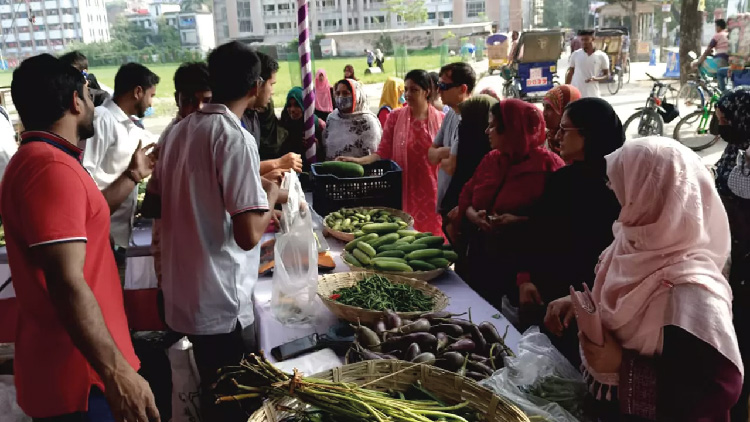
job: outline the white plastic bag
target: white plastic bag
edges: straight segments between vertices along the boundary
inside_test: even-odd
[[[539,416],[549,421],[564,422],[578,422],[583,420],[582,407],[588,389],[581,375],[552,344],[547,336],[539,332],[538,327],[532,327],[524,333],[519,343],[517,356],[505,358],[505,366],[490,377],[480,382],[480,384],[511,400],[529,416]],[[555,392],[549,393],[552,386],[562,387]],[[566,409],[572,410],[575,416]]]
[[[308,323],[315,317],[318,306],[317,297],[318,259],[317,244],[314,234],[310,208],[306,201],[296,173],[290,172],[285,175],[281,188],[288,189],[289,195],[287,203],[282,205],[281,233],[276,237],[274,252],[275,265],[274,269],[271,308],[277,319],[284,324],[297,324]]]
[[[200,378],[194,358],[192,350],[192,345],[185,336],[168,349],[167,353],[170,363],[172,375],[172,422],[200,422]]]

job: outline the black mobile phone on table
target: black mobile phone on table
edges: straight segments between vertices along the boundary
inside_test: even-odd
[[[316,333],[292,341],[273,348],[271,350],[272,357],[278,361],[283,361],[308,353],[313,352],[321,348],[318,334]]]

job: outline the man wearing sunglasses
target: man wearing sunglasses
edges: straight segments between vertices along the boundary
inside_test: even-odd
[[[428,159],[432,165],[440,164],[438,179],[437,212],[443,215],[451,210],[444,210],[441,205],[451,180],[452,175],[455,170],[458,141],[458,128],[460,120],[458,106],[470,97],[476,83],[476,75],[472,67],[468,63],[458,62],[446,65],[441,69],[439,75],[438,89],[443,104],[451,108],[446,114],[440,129],[433,143],[428,152]]]

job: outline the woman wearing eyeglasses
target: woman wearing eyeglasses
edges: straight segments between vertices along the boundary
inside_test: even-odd
[[[336,105],[336,109],[328,117],[323,137],[323,145],[327,162],[339,157],[364,157],[377,151],[382,135],[382,129],[379,121],[375,115],[370,111],[367,98],[360,82],[350,79],[345,79],[336,83],[334,88]]]
[[[564,110],[556,136],[560,149],[561,158],[569,164],[550,175],[541,198],[529,215],[526,240],[519,259],[520,265],[518,277],[521,328],[542,324],[548,303],[568,294],[570,285],[580,288],[582,282],[593,286],[595,267],[600,254],[613,241],[612,226],[620,212],[620,205],[615,195],[607,186],[605,156],[622,147],[625,137],[620,119],[607,101],[596,98],[586,98],[570,103]],[[573,329],[564,330],[562,325],[555,325],[551,338],[560,351],[575,365],[579,358],[577,332]],[[513,221],[515,217],[505,216],[506,220]]]
[[[502,214],[526,215],[542,194],[548,174],[563,166],[564,162],[556,155],[544,147],[545,129],[542,113],[535,106],[520,100],[510,99],[493,105],[490,110],[489,126],[486,131],[489,137],[492,150],[482,159],[473,176],[462,189],[458,205],[457,221],[462,222],[461,241],[466,243],[467,282],[487,300],[496,306],[500,305],[503,295],[516,293],[515,284],[516,269],[515,249],[523,234],[518,225],[502,225]]]
[[[442,235],[441,216],[435,212],[437,197],[437,165],[430,164],[427,158],[427,152],[442,123],[444,114],[430,105],[429,98],[431,81],[428,73],[423,70],[413,70],[405,75],[405,94],[406,106],[393,111],[388,118],[384,130],[382,140],[376,153],[360,158],[342,157],[338,160],[355,162],[365,165],[381,159],[389,159],[395,161],[403,170],[402,184],[403,210],[414,217],[416,229],[423,232],[431,232],[435,235]]]

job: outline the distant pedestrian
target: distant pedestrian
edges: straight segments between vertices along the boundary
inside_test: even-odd
[[[599,82],[604,82],[608,80],[609,76],[609,59],[606,53],[595,48],[594,43],[594,30],[581,30],[578,34],[582,44],[582,48],[574,52],[570,57],[570,64],[566,76],[565,83],[574,85],[581,93],[581,98],[592,97],[601,97],[599,86]]]
[[[375,53],[376,59],[375,63],[377,67],[379,67],[383,72],[384,70],[384,62],[385,58],[384,54],[380,49],[376,49]]]
[[[357,81],[358,79],[355,75],[355,71],[353,65],[349,64],[347,64],[344,69],[344,79],[351,79]]]
[[[371,68],[373,65],[375,61],[375,56],[374,52],[371,51],[366,49],[365,51],[367,58],[367,64],[368,68]]]

